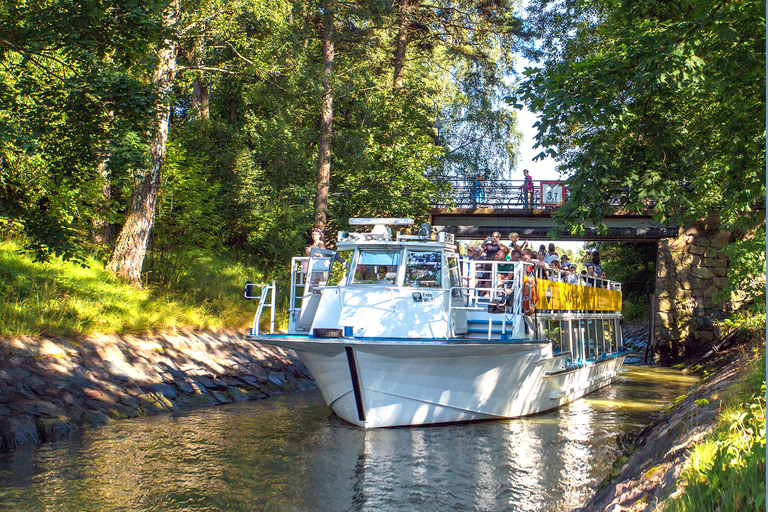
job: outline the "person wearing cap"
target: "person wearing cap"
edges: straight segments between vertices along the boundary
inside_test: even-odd
[[[577,272],[577,268],[576,264],[572,263],[569,265],[569,269],[570,273],[568,274],[566,278],[568,283],[571,284],[579,284],[579,276]]]

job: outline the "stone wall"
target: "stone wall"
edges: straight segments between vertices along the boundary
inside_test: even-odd
[[[23,445],[59,441],[81,427],[102,425],[113,420],[265,398],[282,393],[317,388],[310,374],[293,352],[246,341],[236,332],[168,334],[142,337],[97,335],[78,339],[20,338],[0,341],[0,452],[13,450]]]
[[[729,233],[721,231],[716,221],[709,221],[680,229],[677,238],[661,239],[658,244],[655,317],[656,361],[665,363],[702,352],[707,349],[720,334],[718,325],[732,309],[738,307],[741,297],[736,296],[728,303],[716,303],[712,297],[726,286],[728,260],[723,251],[729,241]]]

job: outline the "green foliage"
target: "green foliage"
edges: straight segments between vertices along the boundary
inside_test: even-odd
[[[574,233],[582,232],[587,222],[605,229],[602,219],[610,212],[609,202],[617,197],[624,208],[636,212],[651,208],[656,221],[683,224],[716,214],[725,230],[735,230],[728,290],[740,289],[764,304],[765,236],[764,200],[765,196],[765,2],[756,1],[713,3],[705,0],[658,2],[654,0],[584,2],[572,12],[546,8],[548,1],[534,1],[534,22],[545,28],[547,58],[540,68],[528,69],[518,96],[540,115],[536,140],[543,152],[558,158],[560,170],[568,175],[569,200],[555,216]]]
[[[143,156],[128,140],[134,131],[145,131],[153,117],[154,91],[142,81],[154,58],[149,50],[162,35],[162,25],[159,20],[164,1],[86,1],[73,5],[69,2],[47,0],[40,2],[0,2],[0,103],[4,105],[0,113],[0,215],[22,222],[29,241],[26,249],[33,252],[38,260],[46,260],[51,252],[70,258],[82,259],[84,255],[82,233],[99,214],[104,176],[97,167],[113,153],[122,153],[112,164],[112,173],[117,176]]]
[[[323,77],[321,55],[321,14],[332,8],[335,23],[334,128],[328,235],[331,246],[335,229],[346,229],[349,216],[404,216],[425,219],[432,198],[447,193],[447,176],[461,173],[457,166],[500,175],[513,164],[519,142],[514,113],[499,102],[507,87],[502,78],[514,60],[513,51],[528,49],[531,39],[516,13],[515,2],[439,4],[411,4],[404,12],[391,2],[310,3],[263,0],[188,2],[164,25],[169,0],[65,2],[50,0],[35,3],[0,0],[0,142],[0,217],[4,225],[20,225],[29,249],[43,262],[53,254],[85,262],[93,246],[109,253],[108,241],[94,235],[108,222],[114,235],[124,221],[139,174],[148,167],[149,143],[157,128],[158,111],[171,101],[169,138],[144,273],[152,285],[168,289],[180,285],[201,254],[229,252],[248,262],[275,269],[303,250],[313,220],[312,201],[317,185],[318,123]],[[392,89],[395,38],[405,18],[409,32],[404,85],[397,93]],[[158,56],[171,45],[178,50],[170,95],[153,78]],[[446,129],[438,140],[433,126],[437,111],[443,112]]]
[[[766,403],[765,366],[765,348],[760,348],[761,353],[749,378],[742,382],[738,391],[719,415],[717,426],[713,434],[694,448],[682,476],[684,487],[681,493],[666,503],[663,510],[673,512],[712,510],[765,510],[766,452],[766,433],[765,410]]]
[[[649,296],[655,294],[657,244],[653,243],[607,242],[590,242],[585,245],[587,255],[595,250],[599,251],[601,264],[609,279],[617,281],[622,283],[622,295],[628,301],[635,302],[639,305],[648,304]]]

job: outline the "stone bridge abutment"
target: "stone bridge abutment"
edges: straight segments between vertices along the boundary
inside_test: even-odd
[[[729,313],[741,306],[744,294],[733,294],[728,301],[715,302],[714,296],[726,287],[729,260],[723,251],[728,244],[731,233],[722,230],[718,221],[703,221],[679,229],[677,237],[663,238],[658,241],[654,318],[655,330],[655,355],[658,362],[669,362],[700,352],[721,335],[719,326]]]

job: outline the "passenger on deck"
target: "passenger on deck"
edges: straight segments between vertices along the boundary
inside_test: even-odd
[[[528,247],[528,241],[526,240],[519,244],[519,237],[518,233],[514,232],[510,233],[508,237],[510,241],[510,249],[517,249],[520,251]]]
[[[555,257],[551,258],[549,263],[551,268],[549,277],[550,281],[565,282],[565,276],[561,269],[561,264],[559,258]]]
[[[589,284],[587,272],[586,270],[582,270],[581,272],[580,279],[580,284],[584,286],[591,286],[593,285]]]
[[[580,281],[579,276],[577,272],[577,267],[575,264],[571,263],[569,267],[570,272],[567,276],[567,282],[570,284],[580,284]]]
[[[607,289],[613,289],[613,285],[612,284],[608,279],[605,271],[603,269],[603,271],[600,277],[602,281],[602,286]]]
[[[545,262],[546,262],[551,265],[551,263],[554,258],[558,258],[559,260],[559,256],[557,252],[556,253],[556,248],[554,243],[549,243],[547,252],[545,256]]]
[[[595,274],[595,269],[594,265],[590,263],[591,264],[587,264],[587,280],[588,286],[599,287],[599,284]]]
[[[311,232],[311,245],[305,249],[307,256],[311,256],[312,249],[316,248],[319,249],[326,249],[324,242],[324,235],[321,229],[317,228],[313,228]]]
[[[327,263],[317,262],[313,268],[312,275],[307,277],[310,285],[310,290],[314,290],[315,286],[328,277],[328,272],[329,268]],[[307,256],[311,256],[315,249],[325,249],[325,243],[323,243],[325,236],[320,228],[313,228],[309,236],[312,238],[312,243],[305,250]],[[308,270],[309,264],[308,260],[301,263],[301,269],[304,273]]]
[[[591,258],[591,262],[594,267],[594,271],[596,276],[601,276],[603,271],[602,267],[600,263],[600,258],[599,251],[593,250]]]
[[[568,270],[570,266],[569,258],[567,254],[565,254],[560,257],[561,261],[561,266],[564,270]]]
[[[499,244],[500,232],[494,232],[492,236],[487,238],[483,243],[484,251],[485,249],[486,259],[491,260],[495,259],[495,254],[501,249],[501,245]]]

